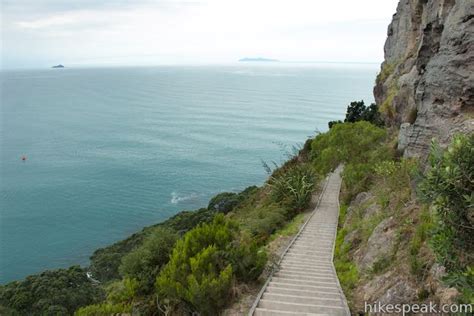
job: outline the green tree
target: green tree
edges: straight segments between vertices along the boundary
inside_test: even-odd
[[[351,102],[349,106],[347,107],[346,114],[344,122],[348,123],[352,123],[360,121],[367,121],[377,126],[383,126],[384,124],[379,112],[378,107],[375,103],[370,104],[369,106],[365,106],[365,104],[363,100],[359,101],[355,101]],[[328,122],[328,127],[331,129],[334,125],[342,123],[339,119],[338,121],[332,121]]]
[[[52,271],[46,271],[40,274],[27,277],[25,280],[12,282],[0,287],[0,306],[22,315],[71,315],[77,308],[98,302],[103,299],[104,294],[100,287],[93,284],[86,276],[86,271],[78,266],[74,266],[67,269],[60,269]]]
[[[163,227],[159,227],[149,236],[147,237],[142,245],[122,258],[122,265],[118,268],[122,276],[132,278],[138,280],[140,284],[140,289],[142,293],[148,293],[152,292],[156,278],[161,268],[168,262],[170,254],[179,236],[171,229]]]
[[[440,261],[449,269],[462,268],[473,261],[474,239],[474,133],[469,136],[457,135],[447,150],[442,150],[437,143],[433,141],[429,161],[430,168],[420,187],[425,199],[434,205],[439,222],[435,232],[433,245]]]
[[[246,268],[251,269],[261,264],[260,256],[254,254],[258,249],[250,247],[245,249],[243,244],[239,244],[238,226],[233,222],[226,219],[222,214],[218,214],[210,224],[202,224],[190,231],[176,243],[169,262],[163,269],[157,279],[156,286],[159,299],[162,304],[169,304],[173,306],[183,305],[192,310],[197,311],[203,315],[216,315],[227,304],[230,294],[230,290],[234,277],[234,271],[239,271],[239,267],[233,268],[237,261],[247,260]],[[253,275],[261,274],[261,270],[254,273]]]

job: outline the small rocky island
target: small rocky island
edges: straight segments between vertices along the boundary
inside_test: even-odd
[[[252,58],[246,57],[238,60],[240,61],[238,62],[277,62],[280,60],[265,58],[260,57]]]
[[[56,65],[52,66],[52,68],[65,68],[65,66],[61,64]]]

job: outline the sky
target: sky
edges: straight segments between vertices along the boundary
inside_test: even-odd
[[[399,0],[190,0],[1,0],[1,68],[40,68],[62,63],[71,66],[191,64],[232,63],[243,57],[265,57],[287,62],[369,62],[380,63],[383,59],[383,47],[388,27]]]

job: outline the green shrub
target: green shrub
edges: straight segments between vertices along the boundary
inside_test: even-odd
[[[386,256],[388,257],[383,257],[376,260],[371,267],[370,272],[372,274],[379,274],[387,270],[387,269],[391,264],[393,260],[394,259],[390,256]]]
[[[326,133],[317,135],[312,142],[312,159],[317,170],[323,174],[332,170],[342,163],[366,163],[371,160],[373,153],[382,143],[386,138],[386,131],[365,121],[361,121],[354,123],[337,124]]]
[[[229,212],[240,203],[239,195],[236,193],[228,192],[224,192],[215,196],[211,199],[209,203],[208,208],[225,214]]]
[[[373,169],[377,183],[378,184],[374,190],[379,200],[379,204],[386,208],[391,204],[393,209],[399,209],[407,203],[411,198],[411,184],[412,180],[418,171],[418,164],[417,160],[411,159],[401,159],[400,161],[386,160],[381,161],[375,164]]]
[[[380,73],[377,74],[376,81],[378,83],[383,83],[394,71],[397,65],[397,63],[392,63],[384,62],[382,65]]]
[[[334,264],[341,286],[349,300],[352,295],[352,289],[354,289],[356,285],[359,280],[359,272],[356,265],[355,265],[348,255],[352,245],[348,242],[344,242],[345,237],[348,231],[344,228],[341,228],[345,220],[347,214],[348,206],[349,205],[343,204],[340,207],[338,223],[339,223],[339,227],[337,232],[335,244],[334,259]]]
[[[415,233],[413,235],[409,245],[410,263],[410,269],[413,275],[421,279],[425,275],[427,264],[419,254],[421,248],[423,244],[428,238],[428,236],[433,229],[431,216],[427,207],[424,207],[420,215],[419,222],[416,227]]]
[[[104,293],[101,288],[94,285],[86,276],[86,271],[78,266],[74,266],[67,269],[60,269],[52,271],[45,271],[38,275],[28,276],[25,280],[12,282],[0,287],[0,306],[13,310],[22,315],[71,315],[77,308],[98,302],[103,299]]]
[[[474,267],[470,266],[463,270],[449,273],[443,280],[448,286],[455,287],[459,289],[461,293],[460,303],[469,304],[474,304]]]
[[[116,281],[106,286],[107,297],[107,301],[114,304],[125,303],[129,303],[133,301],[137,294],[140,285],[138,280],[127,277],[119,281]]]
[[[259,255],[257,247],[245,243],[238,235],[239,230],[235,222],[225,219],[223,215],[219,213],[210,224],[202,224],[190,231],[176,243],[169,262],[163,269],[157,278],[156,285],[157,292],[160,302],[173,306],[184,305],[190,309],[198,312],[203,315],[216,315],[228,302],[230,295],[230,291],[235,271],[237,278],[248,279],[261,273],[262,263],[262,255]],[[245,274],[242,268],[253,272]],[[243,264],[241,267],[236,264]]]
[[[275,231],[270,237],[269,241],[275,240],[277,237],[282,236],[292,236],[298,233],[300,226],[304,223],[305,219],[305,214],[301,213],[296,216],[289,222],[281,228]]]
[[[102,303],[102,304],[91,305],[89,306],[83,307],[77,310],[74,314],[76,316],[101,316],[120,315],[125,313],[129,314],[132,310],[131,305],[121,304]]]
[[[267,255],[263,248],[259,247],[256,241],[252,240],[251,236],[245,235],[234,241],[227,255],[228,259],[231,263],[233,268],[233,271],[239,281],[248,282],[255,280],[259,277],[263,270],[267,261]]]
[[[450,271],[464,268],[473,262],[474,244],[474,142],[474,134],[467,136],[457,135],[447,150],[443,151],[437,143],[433,142],[429,159],[430,168],[420,186],[421,192],[426,200],[432,203],[435,209],[438,221],[431,243],[439,261]]]
[[[347,233],[346,229],[339,229],[337,233],[335,245],[334,262],[335,267],[339,281],[346,295],[349,299],[352,295],[352,291],[355,287],[359,279],[359,272],[356,265],[354,263],[349,257],[349,251],[351,247],[350,243],[345,243],[344,239]]]
[[[273,203],[265,206],[258,206],[254,208],[249,207],[249,209],[244,212],[241,220],[243,228],[248,230],[253,237],[258,241],[262,241],[266,239],[279,228],[283,226],[289,213],[287,209],[277,204]],[[248,214],[248,216],[244,215]]]
[[[296,165],[289,168],[285,173],[270,178],[269,183],[272,190],[272,195],[277,203],[281,203],[296,211],[300,211],[307,207],[316,183],[317,176],[310,165]]]
[[[172,230],[168,228],[159,227],[149,236],[145,239],[144,244],[123,257],[119,270],[122,276],[132,278],[139,281],[140,287],[142,293],[150,293],[153,289],[156,278],[161,268],[168,262],[170,254],[179,236]]]
[[[399,91],[398,87],[396,83],[393,83],[390,87],[387,92],[387,95],[385,99],[380,106],[379,111],[389,119],[393,119],[395,116],[395,110],[393,104],[393,102]]]
[[[227,192],[220,193],[213,197],[210,201],[208,205],[208,209],[212,210],[226,214],[231,211],[238,206],[250,196],[258,191],[258,186],[250,186],[245,189],[239,193]]]
[[[371,164],[363,163],[351,163],[346,165],[342,173],[342,175],[344,186],[344,202],[348,203],[359,193],[367,190],[371,182],[373,174],[373,169]]]

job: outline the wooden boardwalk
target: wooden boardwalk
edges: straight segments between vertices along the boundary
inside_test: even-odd
[[[248,315],[250,316],[333,315],[350,315],[348,305],[339,283],[333,263],[333,257],[339,210],[339,195],[341,183],[341,175],[342,167],[340,167],[328,176],[319,201],[313,213],[284,253],[276,271],[270,277],[265,284]]]

